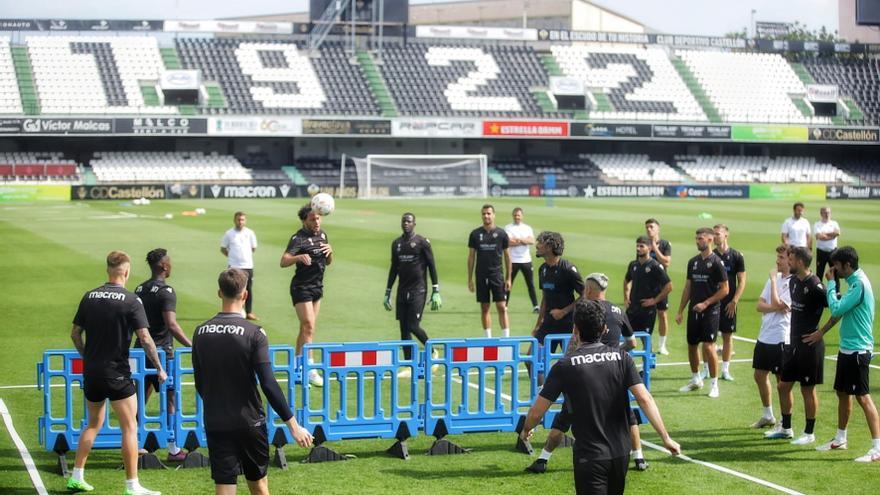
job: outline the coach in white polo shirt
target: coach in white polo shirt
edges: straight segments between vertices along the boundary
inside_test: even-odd
[[[252,311],[254,267],[253,254],[257,247],[257,239],[254,231],[246,227],[247,219],[245,212],[237,211],[234,215],[234,227],[226,231],[222,239],[220,250],[222,254],[228,258],[228,268],[240,268],[248,274],[247,289],[247,297],[245,307],[246,316],[247,320],[260,320]]]
[[[831,252],[837,248],[838,240],[840,233],[840,228],[837,222],[831,219],[831,209],[828,205],[820,208],[821,220],[814,223],[814,229],[816,240],[816,274],[820,279],[824,279],[824,272],[827,265]]]
[[[781,233],[781,237],[782,243],[791,247],[804,247],[811,252],[812,248],[812,242],[811,229],[809,221],[803,217],[804,203],[798,202],[793,205],[793,216],[786,219],[782,226]]]
[[[504,230],[508,234],[512,267],[512,285],[516,278],[518,272],[522,272],[533,308],[533,312],[538,313],[539,308],[533,281],[532,259],[530,253],[530,246],[535,243],[535,239],[533,229],[522,221],[523,217],[523,209],[517,206],[512,212],[513,222],[505,226]],[[510,299],[510,291],[507,295],[508,306]]]

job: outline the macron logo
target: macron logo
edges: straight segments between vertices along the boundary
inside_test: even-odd
[[[116,292],[100,291],[93,291],[95,292],[90,292],[88,298],[91,299],[106,299],[119,300],[124,301],[126,298],[125,294]]]
[[[621,361],[621,354],[613,352],[604,352],[600,353],[583,355],[575,355],[570,358],[571,364],[576,366],[578,365],[598,363],[602,362]]]
[[[200,335],[210,333],[238,335],[243,336],[245,331],[244,327],[235,325],[206,324],[198,328],[198,334]]]

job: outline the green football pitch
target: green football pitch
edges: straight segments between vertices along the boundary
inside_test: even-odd
[[[663,237],[673,242],[671,306],[678,307],[686,260],[696,253],[693,241],[694,228],[722,222],[731,228],[731,245],[744,253],[749,279],[739,311],[739,330],[732,370],[735,382],[721,382],[721,397],[715,401],[700,393],[682,394],[677,389],[689,379],[683,329],[670,320],[669,356],[660,356],[651,387],[668,428],[692,463],[646,447],[649,471],[629,473],[628,493],[875,493],[880,466],[852,462],[870,448],[870,436],[858,406],[849,425],[850,450],[826,453],[766,439],[748,426],[762,414],[749,363],[760,320],[754,305],[774,260],[781,222],[790,214],[790,202],[751,200],[709,200],[558,199],[550,206],[543,200],[491,199],[498,211],[498,225],[506,224],[513,206],[525,207],[525,220],[536,230],[558,230],[566,239],[566,256],[584,273],[601,270],[610,276],[609,300],[621,302],[623,269],[634,256],[634,241],[648,216],[660,219]],[[295,213],[302,201],[288,200],[187,201],[177,200],[136,207],[115,201],[0,206],[0,269],[5,323],[0,328],[4,356],[0,364],[0,394],[49,491],[62,492],[65,481],[55,473],[55,456],[38,443],[36,418],[42,413],[42,393],[35,388],[35,366],[45,349],[70,348],[70,323],[82,293],[104,282],[104,256],[112,249],[126,250],[135,259],[129,289],[148,277],[144,254],[157,246],[169,249],[174,268],[169,282],[178,292],[178,319],[187,332],[219,310],[215,277],[226,265],[218,245],[236,210],[244,210],[260,241],[256,254],[255,308],[273,344],[293,344],[297,322],[287,292],[292,271],[277,264],[291,234],[300,227]],[[336,255],[325,277],[325,295],[318,324],[317,342],[392,340],[399,337],[396,320],[382,306],[392,239],[400,234],[400,215],[407,210],[417,214],[417,232],[431,239],[437,261],[443,300],[441,312],[426,312],[422,325],[433,338],[482,336],[478,307],[466,286],[467,234],[480,224],[480,200],[424,200],[370,201],[342,200],[323,224]],[[434,438],[421,434],[408,442],[411,456],[407,462],[384,455],[388,440],[360,440],[329,443],[335,450],[358,457],[345,463],[299,464],[307,452],[294,446],[286,447],[290,470],[270,469],[270,487],[273,493],[573,493],[570,449],[558,449],[545,476],[522,472],[532,459],[513,450],[514,434],[453,435],[452,440],[474,450],[468,455],[437,457],[423,455]],[[830,201],[843,232],[841,242],[858,248],[866,274],[880,284],[880,238],[876,230],[880,203],[873,201]],[[210,493],[213,488],[208,469],[141,471],[142,484],[167,494]],[[0,437],[0,494],[33,493],[31,482],[6,427]],[[94,451],[85,474],[100,494],[122,490],[119,451]],[[836,399],[832,390],[834,362],[827,359],[816,432],[820,443],[832,438],[836,428]],[[510,305],[512,334],[527,335],[536,322],[521,279],[516,281]],[[793,426],[799,432],[804,421],[802,401],[796,392]],[[827,340],[827,356],[836,356],[837,335],[832,331]],[[660,443],[650,426],[642,426],[644,441]],[[539,450],[547,432],[537,429],[532,444]],[[820,204],[807,204],[807,217],[815,222]],[[872,391],[877,395],[879,361],[874,360]],[[205,207],[207,214],[190,218],[180,212]]]

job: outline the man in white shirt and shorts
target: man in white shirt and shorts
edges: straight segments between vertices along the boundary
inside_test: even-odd
[[[522,272],[533,308],[533,312],[537,313],[539,308],[533,281],[533,274],[532,261],[529,247],[535,243],[535,236],[532,228],[523,222],[523,208],[517,207],[512,210],[513,222],[503,227],[509,238],[510,253],[512,265],[512,284],[519,272]],[[510,292],[507,299],[509,306]]]
[[[253,312],[253,289],[254,267],[253,254],[257,247],[257,239],[254,231],[247,227],[247,218],[245,212],[237,211],[234,215],[234,227],[226,231],[221,241],[220,251],[228,260],[228,268],[239,268],[249,275],[246,288],[247,298],[245,305],[246,319],[251,320],[260,320]]]

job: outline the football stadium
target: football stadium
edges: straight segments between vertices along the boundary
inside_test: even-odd
[[[6,354],[0,362],[0,493],[230,494],[515,493],[875,493],[880,464],[874,281],[880,273],[880,2],[875,0],[793,1],[825,10],[776,13],[770,2],[745,2],[733,29],[717,20],[733,10],[684,0],[669,3],[693,30],[676,32],[657,9],[589,0],[500,1],[312,0],[273,12],[201,3],[201,16],[164,0],[136,11],[49,9],[0,11],[0,261],[6,321],[0,331]]]

